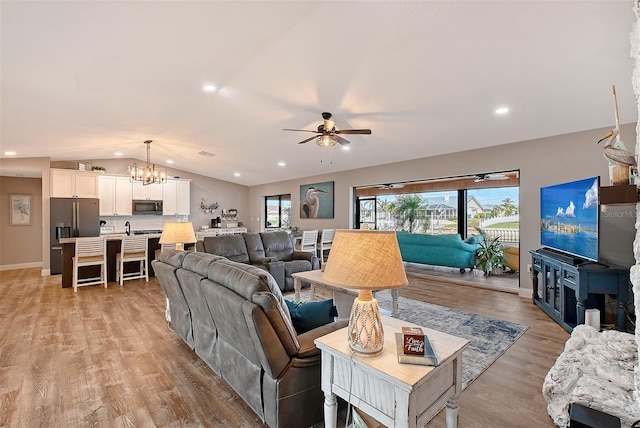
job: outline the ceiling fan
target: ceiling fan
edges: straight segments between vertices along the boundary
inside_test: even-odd
[[[483,173],[481,174],[477,174],[475,177],[474,182],[478,182],[489,181],[506,180],[510,177],[506,175],[501,173]]]
[[[378,186],[379,188],[384,190],[391,189],[399,189],[404,187],[404,184],[398,183],[394,183],[390,184],[383,184]]]
[[[342,145],[350,144],[350,142],[338,134],[364,134],[369,135],[372,133],[371,129],[360,129],[338,130],[335,127],[335,121],[331,120],[332,114],[328,112],[323,112],[322,116],[324,120],[323,124],[318,126],[317,130],[287,129],[282,129],[286,131],[292,131],[311,132],[318,135],[315,135],[298,143],[299,144],[303,144],[315,139],[316,139],[316,144],[321,147],[332,147],[338,143]]]

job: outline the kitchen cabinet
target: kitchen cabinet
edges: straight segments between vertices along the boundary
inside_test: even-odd
[[[167,184],[161,184],[153,183],[155,184],[144,185],[139,181],[134,181],[132,184],[132,199],[137,200],[156,200],[158,201],[163,200],[163,187]]]
[[[190,215],[190,180],[182,180],[168,179],[164,186],[163,193],[163,215]]]
[[[63,198],[99,198],[99,187],[98,180],[99,174],[95,172],[74,170],[70,169],[50,169],[50,197]]]
[[[128,216],[132,215],[132,185],[129,176],[105,175],[100,175],[99,180],[100,216]]]

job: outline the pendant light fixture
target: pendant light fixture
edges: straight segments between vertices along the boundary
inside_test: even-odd
[[[130,166],[129,169],[130,176],[132,181],[141,181],[143,185],[147,185],[156,183],[161,184],[165,182],[167,174],[165,168],[155,166],[150,160],[150,145],[153,140],[147,140],[143,142],[146,144],[146,166],[142,167],[135,164]]]

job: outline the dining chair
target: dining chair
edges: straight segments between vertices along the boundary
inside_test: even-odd
[[[315,256],[317,249],[318,230],[308,230],[303,232],[301,242],[300,241],[299,251],[308,252],[312,252]]]
[[[121,251],[116,254],[116,281],[119,281],[120,286],[123,286],[123,281],[126,280],[144,278],[148,283],[148,244],[147,237],[143,235],[133,235],[129,236],[123,236],[121,244]],[[124,272],[124,265],[129,262],[138,262],[138,270],[131,272]]]
[[[104,284],[104,288],[107,288],[106,261],[106,241],[104,237],[83,237],[76,238],[75,247],[75,251],[73,259],[73,279],[72,281],[74,292],[77,292],[78,287],[89,285]],[[100,276],[93,276],[85,278],[79,278],[79,272],[81,267],[86,267],[89,266],[100,266]]]
[[[335,233],[335,229],[322,229],[318,250],[318,256],[323,262],[327,259],[324,258],[324,252],[330,250],[332,245],[333,240]],[[327,256],[328,259],[328,253]]]

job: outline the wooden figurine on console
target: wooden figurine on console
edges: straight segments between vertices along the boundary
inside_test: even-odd
[[[630,170],[636,170],[637,162],[634,154],[626,150],[626,148],[620,136],[619,116],[615,84],[613,90],[615,117],[616,124],[614,129],[601,138],[598,142],[606,141],[603,150],[603,155],[609,162],[609,173],[611,185],[615,186],[626,185],[630,185]]]

